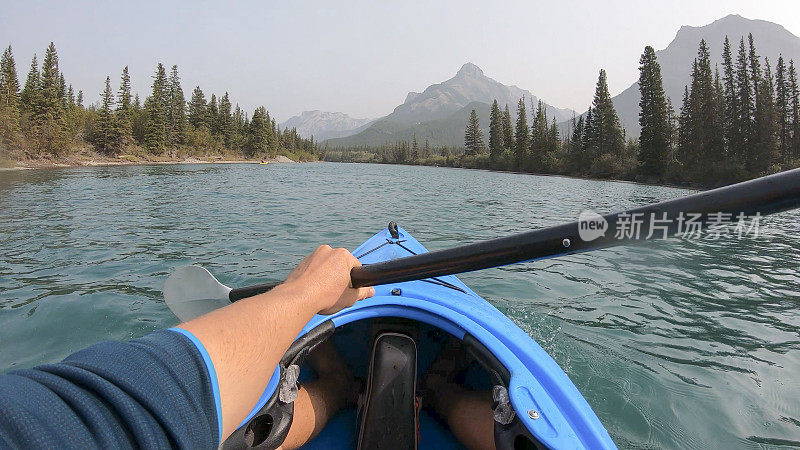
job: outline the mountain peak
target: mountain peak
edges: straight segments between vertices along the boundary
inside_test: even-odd
[[[474,108],[481,119],[481,127],[485,130],[487,125],[492,102],[496,100],[501,107],[506,105],[515,106],[521,98],[535,102],[539,99],[529,91],[523,90],[516,86],[505,85],[485,75],[477,65],[468,62],[462,66],[455,76],[447,80],[430,85],[421,92],[409,92],[404,103],[397,106],[391,114],[377,120],[373,124],[359,132],[343,138],[329,140],[330,145],[334,148],[358,146],[377,146],[401,140],[428,140],[431,145],[463,146],[464,125]],[[554,117],[558,122],[574,117],[575,111],[556,108],[544,103],[548,117]]]
[[[298,115],[292,117],[281,124],[281,129],[288,129],[295,128],[300,136],[307,137],[314,136],[316,140],[321,140],[334,137],[339,137],[347,135],[373,121],[366,119],[353,118],[346,114],[341,112],[332,112],[317,110],[304,111]]]
[[[457,73],[457,75],[466,76],[483,76],[484,74],[482,70],[477,66],[473,63],[467,62],[461,67]]]
[[[488,106],[496,99],[499,105],[516,105],[520,98],[530,99],[536,103],[537,98],[531,93],[514,86],[507,86],[485,75],[483,71],[475,64],[467,62],[460,69],[455,76],[445,81],[431,85],[421,92],[410,92],[407,96],[405,102],[397,107],[386,119],[395,123],[407,125],[413,125],[440,119],[446,119],[469,104],[475,102],[482,103]],[[573,111],[560,110],[548,105],[548,116],[567,119],[572,116]]]
[[[718,20],[718,21],[722,21],[739,20],[747,20],[742,16],[738,14],[733,14],[733,13],[719,19]]]
[[[738,34],[746,36],[749,33],[758,34],[763,33],[768,35],[772,35],[776,32],[781,32],[787,35],[792,35],[784,27],[779,24],[759,19],[750,19],[737,14],[730,14],[716,20],[709,24],[697,26],[684,25],[680,27],[676,39],[680,37],[694,39],[701,34],[729,34],[731,39],[733,39],[733,35]],[[742,30],[748,30],[744,33]]]

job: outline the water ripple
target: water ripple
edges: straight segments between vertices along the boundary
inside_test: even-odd
[[[288,165],[204,165],[109,167],[0,172],[0,361],[0,370],[53,361],[100,339],[129,339],[177,323],[162,303],[160,290],[166,276],[177,267],[196,262],[208,267],[223,282],[233,286],[282,279],[300,258],[322,243],[354,248],[390,220],[396,220],[432,250],[571,221],[586,207],[603,213],[685,195],[691,191],[634,184],[427,167],[325,164]],[[800,276],[800,214],[786,213],[763,219],[759,238],[687,241],[678,239],[625,248],[616,248],[462,275],[462,279],[535,338],[572,378],[622,448],[758,448],[774,446],[800,446]]]

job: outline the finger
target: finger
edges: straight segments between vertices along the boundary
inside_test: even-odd
[[[345,248],[337,248],[333,250],[337,255],[344,259],[341,260],[346,262],[352,267],[359,267],[361,264],[359,260],[348,250]]]
[[[361,262],[356,257],[351,254],[350,254],[352,258],[351,261],[351,268],[357,268],[362,266]]]
[[[361,287],[363,288],[358,288],[356,294],[357,301],[363,300],[367,298],[369,298],[375,295],[375,291],[373,287]]]
[[[334,254],[343,261],[353,262],[351,261],[356,258],[346,249],[344,248],[335,248],[337,249],[333,249]]]

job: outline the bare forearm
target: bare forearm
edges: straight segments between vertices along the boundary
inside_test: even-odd
[[[375,295],[372,288],[351,288],[350,283],[350,272],[353,267],[360,267],[360,262],[345,249],[335,249],[323,244],[313,253],[305,258],[289,275],[286,282],[267,293],[242,300],[181,325],[202,343],[209,355],[216,371],[220,394],[223,430],[221,440],[226,439],[244,419],[260,397],[280,359],[303,327],[316,313],[331,314],[353,304],[357,301]]]
[[[302,328],[320,308],[296,283],[285,283],[266,293],[240,301],[188,322],[179,326],[195,335],[205,346],[214,365],[219,385],[223,426],[223,441],[242,422],[264,390],[278,362]]]

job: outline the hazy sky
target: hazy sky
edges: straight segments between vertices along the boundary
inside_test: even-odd
[[[0,0],[0,45],[12,44],[21,83],[25,77],[34,51],[41,57],[49,41],[55,41],[66,80],[85,92],[87,100],[96,101],[108,74],[117,85],[122,67],[129,64],[134,88],[145,98],[156,63],[178,64],[187,98],[196,84],[208,94],[228,91],[232,100],[249,111],[262,103],[281,121],[304,110],[342,111],[356,117],[377,117],[389,113],[409,93],[450,78],[465,61],[473,62],[498,81],[527,89],[555,106],[584,110],[589,104],[599,68],[607,69],[611,94],[619,93],[637,78],[638,57],[647,43],[660,50],[670,43],[681,25],[704,25],[731,13],[778,23],[800,36],[800,0],[651,1],[647,0],[536,1],[504,2],[488,1],[264,1],[238,2],[100,1],[46,2]]]

